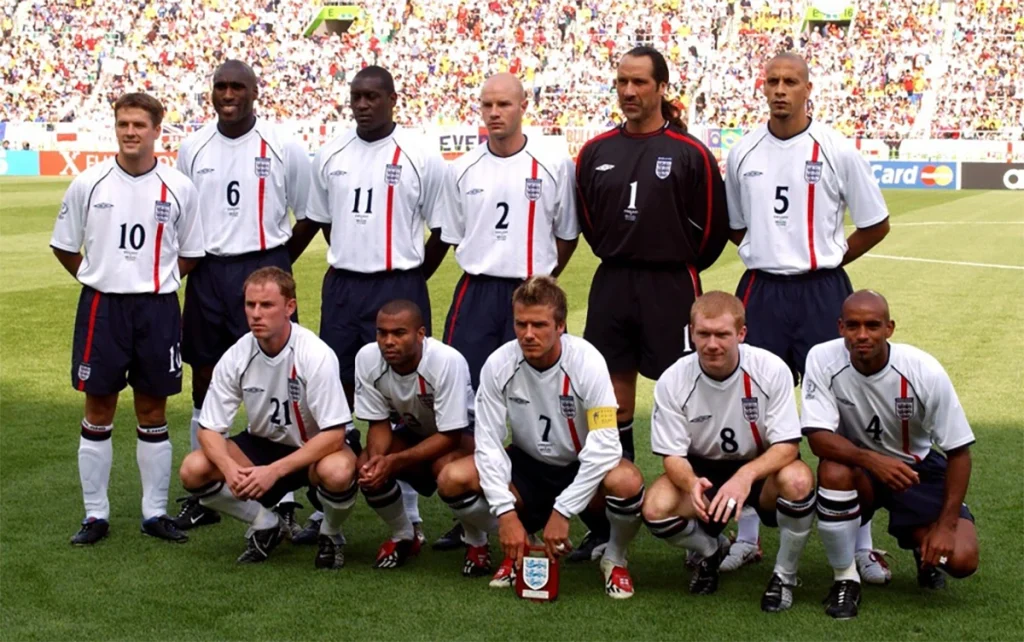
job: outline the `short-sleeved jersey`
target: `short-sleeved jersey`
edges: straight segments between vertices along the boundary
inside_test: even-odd
[[[414,372],[404,375],[397,374],[384,359],[376,342],[367,344],[357,353],[355,361],[355,415],[368,422],[386,420],[395,412],[407,428],[422,437],[428,437],[438,432],[447,432],[472,427],[474,418],[474,398],[468,365],[464,357],[455,349],[432,338],[425,338],[420,362]]]
[[[694,353],[680,359],[668,369],[656,383],[651,428],[652,451],[662,456],[697,457],[714,460],[748,461],[756,458],[774,444],[800,441],[801,431],[793,390],[792,372],[784,361],[767,350],[741,344],[739,366],[729,377],[721,381],[712,378],[701,368],[698,354]]]
[[[353,129],[335,138],[317,152],[313,160],[313,175],[306,214],[310,219],[332,227],[327,259],[329,264],[338,269],[366,273],[419,268],[424,259],[424,224],[431,229],[442,228],[442,217],[438,203],[441,187],[449,171],[435,145],[397,126],[392,134],[378,141],[366,142],[359,138]]]
[[[639,136],[629,134],[622,126],[591,139],[580,151],[577,162],[578,211],[583,235],[599,258],[646,264],[687,264],[702,270],[712,265],[722,252],[728,239],[728,217],[723,180],[713,155],[700,141],[673,125],[666,125],[655,133]]]
[[[351,429],[352,417],[341,385],[337,358],[332,349],[311,331],[293,323],[288,343],[275,357],[265,354],[251,333],[244,335],[216,364],[210,388],[203,405],[199,421],[202,428],[228,435],[240,405],[244,403],[248,419],[247,430],[254,435],[290,446],[299,447],[322,431],[332,429]]]
[[[840,266],[847,247],[844,225],[844,214],[848,205],[853,223],[858,228],[870,227],[888,218],[887,207],[867,162],[849,141],[826,125],[813,121],[803,132],[784,140],[776,138],[765,125],[744,136],[730,152],[726,182],[730,227],[748,230],[738,249],[740,258],[748,269],[780,274],[795,274]]]
[[[945,452],[972,444],[975,438],[949,377],[938,361],[928,354],[908,344],[890,343],[888,363],[877,373],[866,377],[853,367],[843,339],[836,339],[813,347],[809,352],[802,390],[802,425],[805,432],[822,429],[837,432],[857,445],[913,464],[925,459],[933,444]]]
[[[468,274],[525,279],[537,274],[549,274],[557,267],[558,257],[556,239],[574,240],[580,235],[575,206],[575,165],[568,155],[528,139],[522,150],[509,157],[494,156],[487,145],[482,145],[452,162],[450,179],[445,182],[443,205],[442,241],[457,246],[455,254],[460,267]]]
[[[51,247],[74,253],[83,252],[84,258],[76,276],[81,283],[104,293],[169,293],[177,291],[181,284],[178,258],[200,258],[205,254],[199,198],[193,185],[183,174],[158,162],[153,169],[139,176],[128,175],[113,158],[88,169],[74,179],[65,194],[50,242]]]
[[[178,154],[177,168],[192,180],[198,191],[203,204],[206,251],[213,255],[232,256],[275,248],[285,244],[292,234],[288,210],[292,209],[297,220],[305,218],[305,206],[308,193],[311,166],[307,150],[296,140],[288,136],[281,128],[258,118],[255,125],[248,133],[234,139],[221,135],[215,122],[207,125],[184,140]]]
[[[606,362],[596,348],[584,339],[564,334],[561,338],[561,354],[558,362],[542,372],[527,363],[517,341],[509,341],[490,356],[482,368],[476,402],[475,459],[482,488],[494,514],[499,515],[513,508],[515,501],[508,487],[511,479],[511,463],[503,447],[507,421],[512,433],[512,443],[535,460],[554,466],[566,466],[579,461],[580,467],[574,481],[556,498],[555,509],[567,517],[577,514],[586,507],[606,474],[619,463],[622,456],[616,421],[617,404]]]

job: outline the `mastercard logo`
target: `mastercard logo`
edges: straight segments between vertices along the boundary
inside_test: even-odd
[[[922,168],[920,180],[923,185],[930,186],[946,186],[951,184],[954,179],[954,173],[951,167],[947,165],[927,165]]]

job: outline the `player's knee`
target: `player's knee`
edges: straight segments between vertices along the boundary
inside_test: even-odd
[[[855,477],[853,469],[850,467],[830,460],[820,459],[818,467],[818,483],[820,487],[835,490],[854,490],[855,486]]]
[[[977,571],[979,564],[979,553],[976,540],[968,546],[962,547],[962,550],[957,550],[947,564],[943,567],[950,576],[958,579],[962,579],[971,576]]]
[[[805,498],[814,490],[814,480],[810,468],[800,460],[796,460],[781,469],[776,476],[776,482],[780,495],[786,500],[797,500]]]
[[[321,486],[332,492],[341,492],[351,487],[355,469],[354,463],[349,458],[330,456],[318,462],[315,468],[315,472]]]
[[[643,477],[638,468],[630,463],[622,462],[609,472],[603,481],[603,486],[606,494],[616,497],[632,497],[638,494],[643,487],[644,483]]]
[[[441,495],[452,497],[472,490],[473,482],[475,478],[475,467],[471,455],[448,463],[443,467],[437,476],[438,491]]]
[[[664,492],[658,487],[652,487],[646,494],[641,511],[644,520],[648,522],[663,520],[673,516],[673,510],[675,507],[675,498]]]
[[[209,481],[208,477],[212,469],[212,465],[201,450],[196,450],[187,455],[182,462],[179,471],[179,476],[183,487],[195,489],[204,485]]]

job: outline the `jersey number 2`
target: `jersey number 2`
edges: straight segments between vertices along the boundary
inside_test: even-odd
[[[509,225],[507,218],[509,211],[509,205],[504,202],[500,202],[497,204],[497,208],[502,211],[501,217],[495,227],[495,229],[500,230],[507,230]]]

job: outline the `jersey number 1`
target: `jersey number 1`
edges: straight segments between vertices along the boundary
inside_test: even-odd
[[[354,203],[352,211],[353,214],[358,214],[360,205],[362,188],[355,188]],[[367,201],[365,214],[372,214],[372,200],[373,188],[367,188]]]
[[[126,241],[132,249],[137,250],[141,249],[144,244],[146,235],[144,227],[140,224],[135,224],[129,229],[127,224],[120,224],[120,240],[119,249],[126,249]]]

